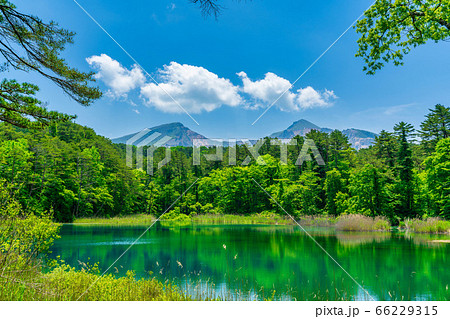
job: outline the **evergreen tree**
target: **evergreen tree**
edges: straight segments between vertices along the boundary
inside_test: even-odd
[[[398,175],[397,193],[399,197],[399,200],[397,208],[397,212],[402,218],[409,217],[414,217],[415,214],[414,209],[414,185],[413,164],[411,148],[408,139],[414,134],[414,129],[412,125],[404,122],[401,122],[394,127],[394,131],[397,133],[399,141],[399,148],[397,156],[396,170]]]
[[[348,168],[349,163],[348,162],[348,158],[346,152],[352,145],[348,142],[348,138],[339,130],[335,130],[329,134],[329,146],[330,160],[331,166],[335,168],[339,168],[342,166]]]
[[[382,130],[379,135],[375,137],[375,143],[374,147],[376,152],[376,155],[380,158],[386,163],[389,168],[394,168],[396,159],[396,155],[398,147],[398,140],[393,133],[388,132],[384,130]]]
[[[335,200],[338,193],[343,191],[343,184],[342,177],[340,173],[336,168],[332,170],[327,172],[326,177],[325,183],[326,203],[326,208],[328,213],[334,215],[338,214]]]
[[[99,88],[89,86],[94,80],[92,72],[84,73],[74,68],[70,67],[60,55],[67,44],[73,43],[74,33],[61,28],[54,22],[46,23],[36,16],[25,14],[16,10],[16,6],[7,0],[0,0],[0,54],[4,59],[3,70],[10,68],[27,72],[33,71],[55,83],[70,97],[82,105],[88,105],[101,96]],[[28,83],[19,83],[14,80],[4,79],[0,84],[0,121],[4,121],[19,127],[30,128],[40,128],[56,121],[68,121],[75,117],[64,114],[47,110],[44,103],[34,97],[39,88],[35,85]]]
[[[450,138],[446,138],[438,142],[436,146],[436,151],[429,157],[425,160],[428,188],[434,205],[433,205],[435,214],[447,219],[450,219]]]
[[[434,151],[436,144],[442,139],[450,137],[450,108],[444,106],[438,103],[433,109],[429,109],[430,113],[426,115],[426,119],[421,124],[420,136],[422,139],[422,143],[427,153],[429,154]]]

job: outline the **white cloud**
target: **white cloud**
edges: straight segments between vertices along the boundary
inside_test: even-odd
[[[265,74],[264,78],[253,82],[244,71],[237,74],[242,80],[242,86],[234,85],[229,79],[221,78],[216,74],[202,67],[173,62],[156,71],[156,78],[159,82],[158,84],[147,80],[142,70],[136,64],[128,69],[104,53],[98,56],[92,56],[86,59],[90,66],[97,71],[94,77],[104,82],[108,88],[107,95],[113,98],[126,98],[131,91],[139,89],[141,101],[146,105],[168,113],[181,113],[185,110],[190,113],[210,112],[222,106],[229,106],[233,107],[240,106],[248,108],[268,107],[272,103],[277,100],[276,105],[281,111],[296,111],[309,108],[330,106],[337,97],[332,90],[317,91],[310,86],[293,91],[289,81],[271,72]],[[137,105],[132,101],[128,102],[134,106]]]
[[[230,80],[222,78],[204,68],[190,65],[172,62],[157,72],[161,81],[159,84],[149,83],[141,88],[141,95],[147,104],[165,112],[174,113],[179,113],[183,112],[177,102],[190,113],[199,113],[203,111],[209,112],[222,106],[222,105],[237,106],[242,103],[238,87],[233,85]]]
[[[290,88],[291,84],[288,80],[282,78],[271,72],[266,73],[265,78],[257,81],[251,81],[245,72],[239,72],[237,75],[242,79],[243,83],[242,91],[255,100],[252,106],[255,107],[261,107],[261,101],[265,104],[272,103],[279,98],[277,105],[283,110],[292,110],[296,109],[295,102],[295,94],[289,91],[287,91],[284,95],[280,97],[281,94]]]
[[[276,101],[275,105],[282,111],[297,111],[301,109],[330,106],[337,97],[334,92],[326,89],[321,93],[309,86],[305,88],[301,88],[295,92],[292,91],[291,84],[289,81],[271,72],[266,73],[264,79],[255,81],[250,80],[245,72],[241,72],[237,74],[242,80],[243,84],[242,91],[254,99],[253,107],[261,107],[263,103],[268,106]]]
[[[321,93],[317,91],[310,86],[297,90],[297,96],[296,100],[299,107],[304,108],[323,107],[330,106],[337,97],[334,92],[326,89]]]
[[[130,70],[120,65],[118,61],[114,60],[104,53],[99,56],[92,56],[86,59],[90,66],[97,70],[95,78],[103,81],[109,88],[108,95],[114,98],[126,98],[128,93],[132,90],[144,84],[145,82],[145,77],[141,69],[134,64]]]

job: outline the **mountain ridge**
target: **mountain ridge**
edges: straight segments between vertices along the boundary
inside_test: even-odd
[[[144,145],[171,146],[192,146],[194,139],[206,139],[206,137],[190,129],[179,122],[172,122],[141,130],[142,131],[111,139],[112,142],[118,144],[122,143],[125,144],[131,144],[137,146],[142,143]]]
[[[313,129],[316,130],[327,133],[331,133],[334,129],[320,127],[315,124],[308,121],[304,119],[299,120],[294,122],[285,130],[273,133],[269,137],[273,138],[277,138],[286,139],[292,138],[297,135],[304,136]],[[340,131],[347,137],[349,141],[355,149],[360,149],[369,147],[374,141],[377,134],[372,132],[353,128],[341,130]]]
[[[193,139],[208,139],[203,135],[198,133],[190,129],[179,122],[173,122],[144,129],[142,131],[116,138],[111,139],[113,143],[131,144],[136,146],[149,145],[174,147],[172,146],[193,146]],[[270,138],[289,139],[297,135],[304,136],[313,129],[327,133],[332,133],[333,129],[318,126],[310,121],[304,119],[300,119],[292,123],[287,129],[273,133],[269,136]],[[340,130],[347,137],[354,148],[359,150],[360,149],[369,147],[374,141],[377,134],[372,132],[353,128]],[[208,145],[205,141],[204,145]]]

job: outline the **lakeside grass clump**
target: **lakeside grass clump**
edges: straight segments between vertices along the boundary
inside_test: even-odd
[[[429,217],[425,219],[407,219],[403,222],[407,231],[419,233],[450,233],[450,221],[443,220],[439,218],[435,217]]]
[[[327,227],[331,227],[335,226],[337,222],[337,218],[332,216],[322,215],[305,215],[300,217],[298,222],[303,226]]]
[[[63,264],[57,266],[47,273],[41,271],[41,264],[37,262],[24,268],[12,278],[8,280],[0,280],[0,301],[131,301],[207,301],[211,300],[220,301],[273,300],[296,300],[288,293],[295,292],[288,289],[285,295],[275,296],[275,291],[261,287],[254,292],[239,288],[228,291],[217,290],[215,285],[211,280],[197,282],[189,280],[184,290],[168,281],[162,282],[154,278],[137,279],[133,271],[128,271],[125,276],[117,277],[113,274],[101,276],[97,265],[90,266],[80,262],[83,266],[82,270],[77,270],[73,267]],[[354,300],[354,296],[348,293],[346,287],[340,287],[338,294],[331,294],[328,290],[314,289],[301,291],[300,300]]]
[[[37,262],[27,267],[23,267],[12,276],[4,277],[0,277],[0,300],[17,301],[73,301],[79,299],[81,301],[151,301],[190,300],[190,298],[183,294],[177,287],[164,283],[152,278],[148,279],[136,279],[134,272],[130,271],[123,277],[116,277],[110,273],[100,278],[100,272],[85,269],[77,270],[67,265],[61,265],[46,273],[41,272],[41,264]]]
[[[222,224],[249,225],[253,224],[272,225],[290,225],[294,223],[290,218],[272,213],[268,212],[262,212],[262,213],[245,216],[239,215],[217,214],[195,215],[190,218],[194,224]]]
[[[336,230],[345,231],[389,231],[391,226],[387,218],[383,217],[374,217],[374,218],[358,214],[350,214],[348,215],[341,215],[338,219],[335,226]]]
[[[74,220],[73,224],[80,225],[94,225],[96,224],[101,225],[122,226],[145,225],[149,225],[153,223],[156,219],[154,216],[145,214],[134,214],[136,215],[121,216],[117,216],[109,218],[105,217],[101,217],[97,218],[96,217],[82,218],[78,218]]]

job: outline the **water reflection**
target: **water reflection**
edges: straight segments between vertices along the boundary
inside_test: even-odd
[[[229,225],[214,226],[196,225],[179,228],[166,228],[156,224],[139,242],[122,257],[113,273],[124,275],[127,270],[132,269],[141,277],[154,276],[164,281],[171,280],[195,297],[216,297],[228,299],[289,299],[306,300],[329,299],[333,300],[348,299],[369,299],[360,288],[297,227],[293,226]],[[317,241],[359,282],[377,299],[386,300],[450,299],[448,288],[450,276],[448,271],[450,244],[430,243],[430,239],[449,239],[441,236],[416,236],[388,233],[345,233],[323,228],[307,228]],[[78,226],[66,225],[62,229],[62,238],[54,244],[53,255],[60,255],[67,263],[77,267],[79,261],[99,262],[105,270],[143,231],[145,227]]]

